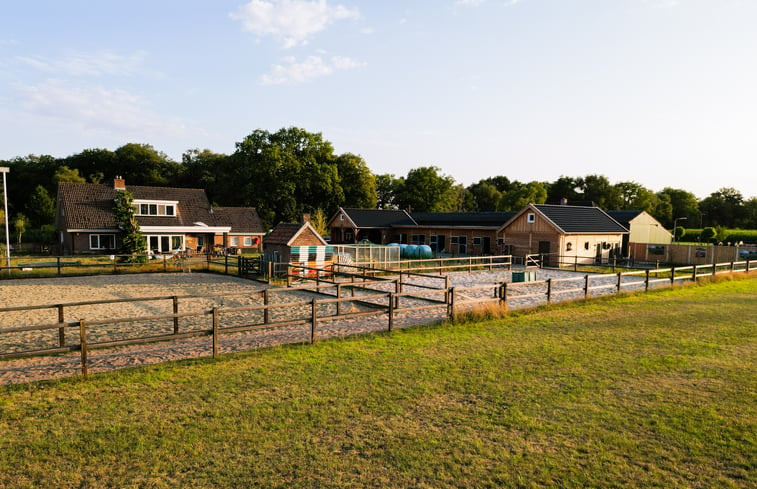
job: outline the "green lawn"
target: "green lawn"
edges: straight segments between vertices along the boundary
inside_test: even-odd
[[[289,346],[207,360],[197,360],[62,381],[0,388],[0,487],[117,487],[402,487],[425,488],[512,487],[756,488],[757,484],[757,368],[757,277],[559,306],[485,322],[435,326],[319,343],[313,346]]]

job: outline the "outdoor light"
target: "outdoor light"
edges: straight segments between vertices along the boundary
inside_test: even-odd
[[[9,167],[0,167],[0,172],[3,176],[3,184],[4,206],[5,226],[6,248],[6,265],[8,268],[8,273],[11,274],[10,263],[10,254],[9,231],[9,220],[7,200],[7,195],[6,174],[10,171]]]
[[[679,220],[684,221],[682,220],[687,220],[687,217],[679,217],[674,219],[674,223],[673,232],[674,241],[677,241],[675,233],[677,227],[677,223]]]

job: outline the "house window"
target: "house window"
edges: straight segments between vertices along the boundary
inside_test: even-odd
[[[572,251],[573,246],[572,242],[568,242],[566,246],[566,250],[568,251]]]
[[[399,233],[398,236],[398,240],[400,244],[408,244],[407,235],[406,233]]]
[[[154,253],[168,253],[185,249],[185,235],[147,235],[146,239],[148,250]]]
[[[589,250],[590,247],[590,243],[589,242],[585,242],[584,244],[584,248],[585,250]]]
[[[136,215],[141,216],[165,216],[172,217],[176,215],[176,202],[165,202],[155,201],[151,202],[147,201],[141,201],[134,204]]]
[[[230,237],[230,246],[233,247],[238,247],[239,245],[239,237],[235,237]]]
[[[344,214],[340,214],[340,221],[344,221],[345,219],[345,218]]]
[[[457,251],[459,254],[463,254],[467,253],[467,236],[451,236],[451,243],[458,245]]]
[[[90,249],[95,250],[111,250],[115,249],[115,234],[91,234],[90,237]]]
[[[474,237],[473,240],[473,245],[476,246],[480,246],[482,241],[481,237]]]
[[[422,245],[425,244],[425,238],[426,238],[425,234],[414,234],[411,236],[412,244]]]
[[[251,247],[252,245],[252,237],[244,237],[244,246],[247,247]]]
[[[527,216],[527,222],[530,223],[535,223],[535,213],[528,213]]]

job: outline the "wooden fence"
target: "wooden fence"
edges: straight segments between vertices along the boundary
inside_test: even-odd
[[[407,272],[404,278],[371,277],[361,274],[352,274],[352,282],[316,282],[315,286],[267,289],[259,293],[263,300],[263,304],[243,307],[216,307],[197,311],[180,312],[181,301],[185,299],[250,295],[249,292],[218,295],[192,295],[95,301],[48,305],[0,308],[0,313],[49,309],[57,310],[58,321],[53,323],[0,328],[0,338],[8,334],[21,332],[58,330],[58,344],[48,348],[0,353],[0,359],[17,358],[80,351],[82,375],[88,372],[88,352],[93,349],[211,335],[213,357],[217,356],[219,335],[299,325],[307,327],[310,343],[317,341],[320,324],[335,320],[368,316],[386,316],[386,330],[393,331],[396,316],[414,311],[441,310],[445,316],[451,319],[461,312],[489,304],[496,304],[504,309],[527,300],[534,306],[562,300],[573,300],[627,291],[647,290],[653,286],[671,286],[677,282],[725,273],[748,273],[753,270],[749,261],[648,270],[518,283],[505,282],[471,287],[450,287],[449,278]],[[140,301],[172,301],[172,314],[152,315],[136,317],[66,321],[66,308],[90,305]],[[88,339],[93,329],[99,326],[162,320],[171,322],[170,332],[132,338],[92,342]],[[328,298],[271,303],[271,294],[301,290],[317,293]],[[270,313],[276,309],[291,309],[301,306],[310,312],[304,317],[289,317],[274,321]],[[182,330],[180,320],[187,318],[206,318],[206,328]],[[224,318],[259,311],[263,317],[239,323],[238,319],[224,322]],[[407,278],[420,275],[440,280],[439,286],[408,282]],[[65,331],[72,328],[78,332],[78,343],[66,345]],[[347,313],[342,305],[350,302],[362,305],[362,310]],[[332,310],[318,309],[334,303]],[[354,282],[357,275],[362,281]],[[346,289],[352,292],[345,296]]]

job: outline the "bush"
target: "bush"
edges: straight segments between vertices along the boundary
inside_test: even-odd
[[[681,240],[687,233],[685,228],[681,226],[677,226],[674,230],[675,240],[677,241],[681,241]]]
[[[716,242],[715,236],[716,237],[717,236],[717,232],[714,227],[707,227],[703,229],[701,233],[701,237],[702,241],[705,241]]]

